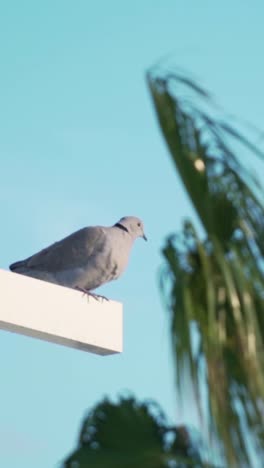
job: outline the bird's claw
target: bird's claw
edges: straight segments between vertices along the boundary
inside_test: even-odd
[[[74,288],[81,292],[83,292],[83,295],[86,295],[89,301],[89,296],[93,297],[95,300],[99,301],[99,299],[102,299],[102,301],[104,300],[108,301],[110,300],[106,297],[102,295],[100,295],[93,293],[86,289],[78,286],[77,286]]]
[[[102,301],[104,300],[109,301],[109,300],[106,296],[100,295],[99,295],[92,293],[89,292],[88,294],[93,297],[93,298],[97,300],[101,299]]]

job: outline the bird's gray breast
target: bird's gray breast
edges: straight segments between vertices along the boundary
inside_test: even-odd
[[[126,232],[121,231],[117,237],[115,231],[113,237],[115,240],[111,239],[110,243],[112,247],[110,249],[109,262],[110,272],[113,280],[114,279],[118,278],[123,272],[126,268],[128,263],[130,253],[132,245],[132,240]]]
[[[131,248],[131,243],[130,238],[125,237],[122,233],[117,233],[108,232],[105,241],[100,250],[92,259],[89,259],[85,268],[85,275],[83,287],[87,289],[94,289],[107,282],[117,279],[124,271],[127,265]]]

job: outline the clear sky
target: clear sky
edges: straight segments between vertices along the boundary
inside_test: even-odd
[[[170,63],[190,71],[206,87],[210,88],[223,107],[261,128],[264,120],[263,91],[264,75],[263,48],[264,36],[263,29],[264,7],[263,2],[182,0],[87,1],[49,0],[44,2],[11,0],[2,2],[0,15],[0,185],[1,241],[0,266],[5,269],[12,262],[27,256],[83,226],[99,224],[111,225],[124,215],[136,215],[144,220],[149,242],[137,240],[128,270],[120,280],[101,288],[101,293],[124,303],[124,351],[122,355],[101,357],[0,331],[0,364],[1,386],[0,411],[0,466],[7,468],[52,468],[74,448],[81,421],[86,411],[105,395],[115,396],[122,391],[130,390],[139,398],[153,398],[159,402],[172,421],[196,422],[190,400],[189,411],[183,412],[175,395],[168,337],[168,320],[160,299],[158,284],[158,270],[163,261],[160,253],[166,234],[180,230],[183,217],[192,215],[192,210],[170,160],[158,128],[144,77],[146,69],[163,56],[170,56]]]

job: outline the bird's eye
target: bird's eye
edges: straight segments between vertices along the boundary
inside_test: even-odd
[[[139,223],[136,225],[139,227],[142,225]]]

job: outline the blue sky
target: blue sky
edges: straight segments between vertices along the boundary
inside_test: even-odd
[[[171,420],[197,424],[191,400],[184,412],[175,394],[168,336],[168,317],[162,306],[158,285],[158,270],[162,262],[160,251],[166,235],[180,229],[183,218],[193,213],[170,160],[158,128],[144,77],[146,69],[163,56],[169,56],[169,63],[190,71],[203,85],[211,90],[225,109],[261,128],[264,117],[262,93],[264,78],[263,51],[263,1],[255,1],[253,5],[239,0],[218,2],[190,0],[145,0],[101,2],[47,0],[43,2],[10,0],[2,3],[0,17],[0,187],[1,243],[0,266],[6,269],[11,262],[24,258],[82,226],[100,224],[111,225],[123,215],[136,215],[144,220],[149,243],[138,241],[135,246],[127,272],[119,281],[101,288],[101,293],[124,303],[124,354],[116,356],[101,357],[0,331],[0,372],[1,376],[0,425],[0,466],[7,468],[52,468],[74,448],[81,421],[86,411],[105,395],[115,396],[122,391],[129,390],[140,398],[154,398],[159,402]]]

